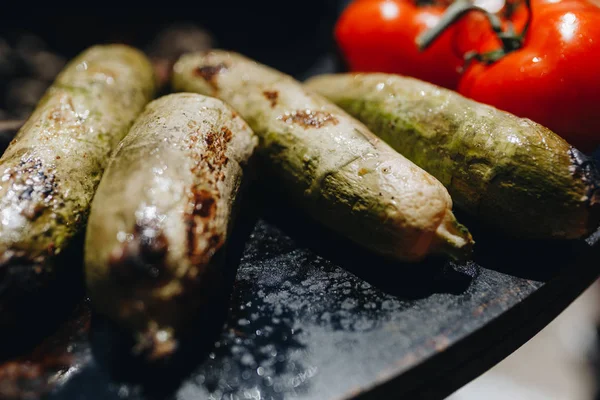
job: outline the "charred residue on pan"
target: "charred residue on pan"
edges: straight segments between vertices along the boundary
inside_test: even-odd
[[[86,302],[82,302],[75,309],[67,320],[57,331],[47,338],[32,351],[28,354],[0,364],[0,399],[30,399],[42,397],[64,381],[71,373],[77,371],[89,358],[87,347],[84,343],[87,338],[91,315],[90,308]]]
[[[330,125],[336,125],[340,122],[332,114],[322,111],[316,111],[308,109],[303,110],[299,110],[291,112],[288,112],[276,118],[288,124],[296,124],[306,129],[311,128],[319,128]]]
[[[582,153],[572,146],[569,150],[569,154],[573,168],[574,175],[581,177],[587,186],[587,191],[586,195],[590,206],[600,206],[600,174],[599,167],[596,161]]]
[[[600,174],[599,167],[596,161],[582,153],[574,147],[570,147],[569,154],[571,161],[572,171],[575,176],[581,178],[586,186],[586,203],[590,210],[590,217],[588,221],[587,227],[589,231],[593,231],[597,230],[600,223]]]
[[[228,68],[225,63],[221,63],[213,65],[205,65],[197,67],[193,72],[195,76],[203,78],[209,84],[210,84],[213,89],[218,90],[216,79],[220,73]]]
[[[277,104],[279,95],[279,91],[271,91],[265,90],[267,91],[263,91],[263,94],[266,99],[270,102],[271,108],[275,108]]]

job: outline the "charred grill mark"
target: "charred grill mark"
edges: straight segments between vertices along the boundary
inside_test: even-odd
[[[299,110],[291,112],[288,112],[276,118],[288,124],[296,124],[301,126],[306,129],[311,128],[317,129],[329,125],[337,125],[339,122],[334,116],[327,112],[310,110],[309,108],[305,110]]]
[[[279,95],[278,91],[263,91],[263,94],[265,97],[270,103],[272,108],[274,108],[277,104],[278,99]]]
[[[10,181],[10,194],[5,199],[5,201],[18,202],[21,210],[21,214],[30,220],[35,220],[47,209],[59,204],[57,193],[57,188],[58,184],[56,181],[55,170],[53,166],[46,167],[40,158],[21,158],[17,166],[6,170],[0,179],[0,186],[5,182]]]
[[[23,215],[30,220],[34,220],[36,219],[43,213],[44,207],[43,205],[38,203],[39,204],[33,204],[29,207],[23,209],[22,214]]]
[[[207,191],[202,189],[194,192],[193,191],[195,208],[194,209],[194,215],[197,215],[203,218],[209,218],[213,216],[215,212],[216,207],[216,203],[214,197]]]
[[[166,265],[166,258],[168,250],[168,241],[162,230],[156,224],[150,223],[139,223],[135,225],[132,239],[125,242],[114,250],[111,255],[109,262],[111,275],[118,281],[125,283],[131,283],[148,282],[155,283],[165,278]]]
[[[219,133],[210,131],[203,137],[206,145],[205,151],[201,151],[192,143],[187,147],[193,152],[192,157],[196,160],[196,164],[191,171],[197,176],[201,176],[203,181],[205,181],[210,185],[214,186],[216,182],[224,180],[224,173],[223,169],[229,162],[226,152],[227,146],[232,138],[232,133],[230,129],[226,127],[222,127]],[[194,142],[198,140],[198,136],[199,132],[195,132],[189,136],[189,142]],[[214,182],[211,180],[213,176],[217,178]]]
[[[205,189],[194,188],[191,193],[190,204],[191,210],[188,214],[188,218],[187,222],[188,228],[187,242],[188,254],[193,265],[200,267],[209,262],[211,257],[223,244],[223,237],[216,229],[214,225],[215,216],[217,211],[216,198],[218,194],[212,193]]]
[[[232,138],[233,134],[229,128],[223,126],[218,132],[210,131],[204,135],[203,139],[206,147],[202,150],[195,146],[188,147],[192,150],[192,158],[196,161],[192,171],[197,181],[202,182],[202,186],[197,186],[192,188],[189,195],[189,203],[187,215],[187,243],[188,255],[192,264],[201,270],[192,268],[190,278],[195,278],[202,274],[205,266],[213,255],[224,244],[224,235],[216,224],[217,208],[220,195],[217,183],[225,179],[225,168],[229,162],[226,152],[228,145]],[[195,131],[190,137],[198,137],[200,132]]]
[[[587,186],[587,191],[586,195],[590,206],[600,206],[600,173],[599,168],[596,162],[575,148],[571,147],[569,150],[569,154],[574,171],[574,175],[581,177]]]
[[[209,146],[208,151],[220,151],[215,146],[219,141],[220,143],[218,144],[229,143],[232,137],[232,133],[230,129],[226,127],[221,127],[221,135],[211,132],[206,135],[205,141]],[[224,147],[223,150],[224,152]]]
[[[221,63],[214,65],[208,65],[197,67],[194,71],[194,75],[202,78],[207,81],[207,82],[213,89],[218,90],[216,79],[217,77],[222,71],[227,69],[227,65],[223,63]]]
[[[209,240],[209,244],[213,247],[216,247],[221,245],[222,239],[221,235],[216,234],[212,236],[211,236]]]

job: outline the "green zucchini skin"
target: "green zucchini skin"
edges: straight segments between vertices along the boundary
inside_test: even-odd
[[[122,45],[92,46],[69,63],[48,90],[30,117],[10,144],[0,160],[0,278],[0,312],[2,323],[10,324],[22,298],[43,288],[52,280],[56,272],[55,259],[84,227],[93,195],[113,149],[154,94],[154,77],[151,64],[140,51]]]
[[[318,221],[365,247],[382,255],[405,261],[418,261],[433,253],[444,254],[457,258],[469,257],[473,241],[468,231],[457,222],[451,210],[452,201],[445,188],[433,177],[396,152],[370,132],[365,126],[334,105],[307,89],[290,77],[235,53],[220,51],[184,55],[174,66],[173,85],[175,90],[193,92],[219,97],[230,104],[248,122],[259,138],[258,154],[264,165],[263,174],[273,179],[273,184],[283,188],[290,199]]]
[[[85,249],[86,285],[94,308],[107,316],[131,333],[137,344],[134,350],[150,360],[159,359],[172,353],[181,337],[194,321],[200,307],[211,299],[211,286],[217,285],[223,257],[215,256],[225,247],[244,170],[258,141],[247,124],[220,100],[192,93],[179,93],[161,97],[148,105],[118,146],[102,179],[94,198],[87,229]]]
[[[530,239],[576,239],[587,235],[598,227],[600,215],[600,192],[598,188],[598,173],[582,154],[553,132],[534,122],[468,99],[454,92],[414,79],[395,75],[374,73],[325,75],[310,79],[306,85],[329,99],[360,120],[394,148],[439,179],[448,189],[457,206],[495,228],[515,237]]]

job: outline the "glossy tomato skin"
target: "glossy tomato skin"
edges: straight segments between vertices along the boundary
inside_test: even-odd
[[[580,150],[590,152],[600,143],[600,110],[598,106],[600,93],[600,8],[590,3],[569,1],[542,5],[543,0],[535,0],[532,5],[533,18],[521,49],[508,54],[491,65],[472,63],[466,70],[459,86],[459,92],[478,101],[489,104],[522,117],[527,117],[551,129]],[[498,48],[498,40],[491,38],[480,45],[479,52],[484,53]]]
[[[351,71],[396,73],[421,79],[447,88],[456,89],[460,78],[459,70],[462,65],[462,59],[455,54],[452,47],[453,26],[447,31],[429,48],[422,52],[418,49],[415,41],[418,35],[436,24],[444,12],[446,5],[419,5],[409,0],[359,0],[350,4],[341,15],[335,27],[335,37],[341,52]]]
[[[488,47],[495,45],[498,49],[503,45],[493,31],[487,18],[482,12],[472,11],[467,14],[454,23],[455,27],[452,40],[456,56],[464,58],[469,52],[478,51],[484,43]],[[523,0],[474,0],[475,5],[497,15],[502,23],[502,27],[506,31],[510,28],[517,34],[522,32],[528,19],[529,12]],[[536,14],[546,12],[560,2],[562,7],[568,7],[572,10],[587,8],[595,1],[599,0],[530,0],[532,7],[536,9]]]
[[[455,55],[463,59],[470,51],[476,51],[482,42],[491,36],[493,36],[493,34],[489,28],[489,24],[486,17],[481,13],[473,11],[455,23],[455,28],[452,34],[451,41]]]

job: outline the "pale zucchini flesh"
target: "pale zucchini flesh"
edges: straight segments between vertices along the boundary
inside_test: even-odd
[[[173,83],[175,90],[193,92],[219,97],[230,104],[249,123],[260,139],[258,153],[266,167],[263,173],[273,178],[271,184],[283,187],[289,198],[317,220],[354,241],[382,255],[406,261],[419,261],[429,254],[439,253],[461,258],[469,254],[473,240],[467,230],[457,222],[452,212],[452,201],[447,191],[436,179],[396,152],[370,132],[365,126],[328,101],[308,90],[289,76],[234,53],[219,51],[185,55],[174,66]]]
[[[172,353],[180,337],[194,322],[199,307],[208,300],[211,285],[217,284],[214,278],[222,266],[215,256],[225,245],[232,220],[232,212],[243,177],[243,171],[258,141],[247,124],[220,100],[190,93],[167,95],[150,103],[117,148],[102,179],[93,202],[87,230],[85,249],[86,281],[89,294],[95,309],[111,318],[131,333],[137,341],[136,350],[156,359]]]
[[[553,132],[530,120],[524,119],[463,97],[455,92],[414,79],[395,75],[373,73],[326,75],[313,78],[306,83],[307,87],[320,93],[366,124],[371,130],[394,148],[440,180],[448,189],[457,207],[479,218],[494,228],[516,237],[534,239],[577,239],[597,229],[600,216],[600,190],[597,170],[582,154]]]
[[[89,211],[89,206],[111,152],[154,93],[154,78],[151,64],[141,52],[123,45],[94,46],[85,51],[68,64],[45,94],[31,116],[12,141],[0,160],[0,267],[1,273],[0,312],[2,321],[11,321],[12,307],[18,308],[23,296],[35,294],[55,277],[55,259],[84,227]]]

